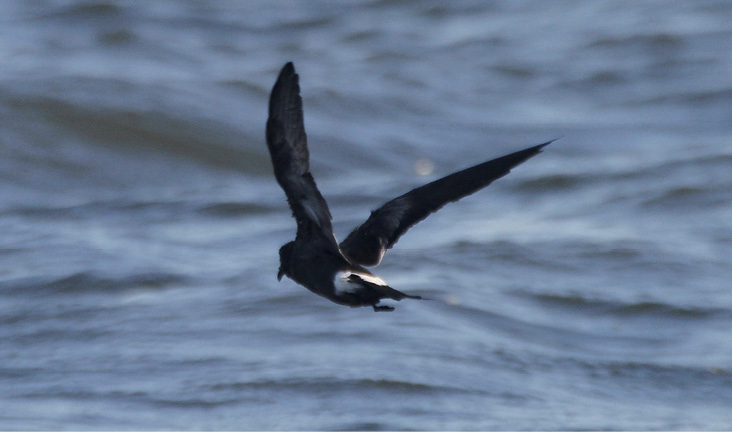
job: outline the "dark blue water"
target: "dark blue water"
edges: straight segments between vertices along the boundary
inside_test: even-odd
[[[367,1],[335,2],[17,1],[0,4],[0,429],[731,429],[732,417],[732,4],[726,1],[506,2]],[[390,315],[335,305],[286,280],[277,284],[278,247],[294,237],[295,223],[272,173],[264,138],[268,92],[285,61],[294,61],[301,78],[314,177],[330,205],[339,239],[384,201],[441,175],[560,136],[561,140],[487,189],[447,207],[409,231],[375,271],[397,289],[433,299],[401,302]]]

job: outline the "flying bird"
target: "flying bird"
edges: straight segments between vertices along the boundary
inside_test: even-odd
[[[332,218],[327,203],[319,191],[309,169],[309,154],[304,124],[298,76],[292,63],[288,62],[282,69],[272,90],[269,103],[269,115],[266,126],[266,139],[277,181],[284,191],[297,224],[296,239],[284,245],[279,249],[280,265],[277,277],[279,281],[285,275],[311,291],[336,303],[353,307],[370,306],[376,311],[393,311],[393,307],[379,304],[382,299],[420,299],[420,296],[406,294],[391,287],[382,279],[365,268],[379,264],[386,250],[391,248],[408,229],[448,203],[456,201],[485,187],[495,180],[509,173],[511,169],[539,153],[550,141],[468,168],[414,189],[389,201],[373,212],[366,221],[354,230],[339,244],[334,235],[331,222]]]

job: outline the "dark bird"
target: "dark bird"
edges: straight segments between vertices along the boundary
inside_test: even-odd
[[[386,250],[392,247],[408,229],[448,203],[456,201],[485,187],[495,180],[509,173],[511,169],[537,154],[551,141],[468,168],[414,189],[389,201],[373,212],[365,222],[353,231],[339,244],[333,234],[330,211],[309,170],[309,154],[304,126],[298,76],[291,61],[283,67],[271,92],[266,130],[266,138],[273,164],[275,177],[285,193],[297,225],[296,239],[282,246],[279,251],[280,261],[278,281],[285,275],[313,292],[338,304],[354,307],[372,306],[375,311],[393,311],[392,307],[378,304],[383,299],[401,300],[405,298],[418,299],[422,297],[404,293],[392,288],[364,267],[378,265]]]

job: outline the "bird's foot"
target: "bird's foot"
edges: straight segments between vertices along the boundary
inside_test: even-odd
[[[388,306],[382,306],[372,305],[375,312],[383,311],[384,312],[389,312],[394,311],[394,307]]]

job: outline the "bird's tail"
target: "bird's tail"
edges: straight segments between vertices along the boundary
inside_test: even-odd
[[[410,295],[402,292],[392,288],[388,286],[377,286],[377,288],[384,297],[387,298],[399,301],[405,298],[414,299],[422,299],[422,296]]]
[[[414,299],[421,299],[421,296],[409,295],[388,286],[379,279],[375,277],[361,274],[352,273],[349,277],[349,280],[358,282],[364,290],[359,290],[359,294],[364,301],[368,298],[371,301],[376,301],[387,298],[399,301],[405,298]],[[375,283],[375,281],[382,282],[380,283]]]

